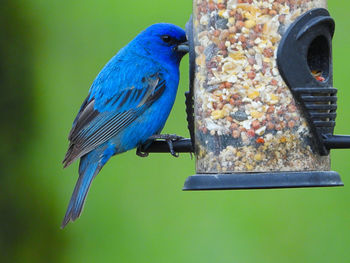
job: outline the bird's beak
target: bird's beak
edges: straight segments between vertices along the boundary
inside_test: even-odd
[[[187,53],[189,52],[189,44],[186,40],[186,42],[184,42],[180,44],[176,47],[176,51],[182,53],[186,54]]]

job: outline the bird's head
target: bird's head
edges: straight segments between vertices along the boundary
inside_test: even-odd
[[[139,34],[135,39],[137,45],[143,49],[145,53],[151,55],[153,58],[161,60],[162,62],[169,61],[167,62],[179,63],[181,59],[189,50],[185,31],[181,28],[175,25],[166,23],[158,23],[160,24],[155,24],[149,27]]]

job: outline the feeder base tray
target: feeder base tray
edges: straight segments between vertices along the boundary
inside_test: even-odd
[[[305,172],[295,172],[251,173],[218,174],[198,174],[188,177],[185,182],[183,189],[184,191],[193,190],[212,190],[257,189],[286,188],[317,187],[327,187],[344,186],[339,174],[334,171],[309,171]]]

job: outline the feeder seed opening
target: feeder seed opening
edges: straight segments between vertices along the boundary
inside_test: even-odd
[[[330,67],[330,49],[328,41],[326,37],[321,35],[321,36],[316,37],[311,43],[308,49],[307,58],[308,65],[310,70],[312,74],[318,81],[323,82],[327,81],[328,77],[329,77]]]

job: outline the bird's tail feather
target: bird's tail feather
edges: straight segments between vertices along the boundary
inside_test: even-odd
[[[61,225],[61,228],[64,228],[69,222],[77,219],[80,215],[83,208],[84,203],[92,181],[97,174],[101,168],[97,161],[91,161],[91,157],[89,154],[82,157],[80,162],[79,171],[79,177],[76,184],[67,209],[65,216]]]

